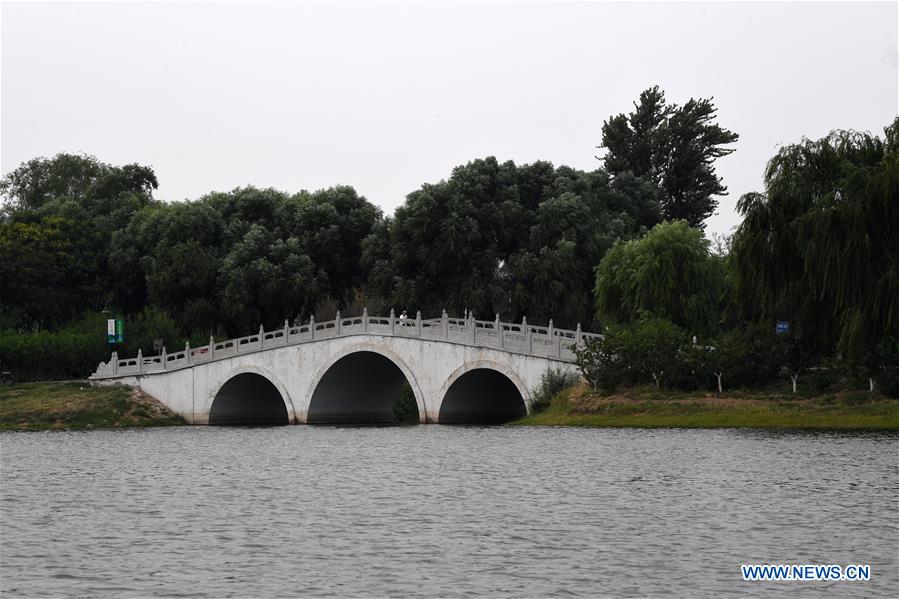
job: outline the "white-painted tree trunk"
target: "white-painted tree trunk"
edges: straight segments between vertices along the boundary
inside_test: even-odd
[[[798,374],[791,374],[792,388],[793,393],[796,393],[797,390]]]
[[[722,381],[722,374],[724,373],[716,373],[715,375],[717,379],[718,386],[718,390],[719,394],[723,394]]]
[[[875,384],[875,380],[873,377],[869,377],[869,392],[873,392],[874,390]]]

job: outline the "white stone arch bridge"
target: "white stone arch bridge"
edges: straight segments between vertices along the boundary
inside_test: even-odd
[[[529,410],[530,394],[548,367],[576,371],[574,350],[593,334],[555,328],[552,323],[545,327],[490,321],[450,318],[444,313],[440,318],[423,320],[419,314],[413,319],[368,316],[367,310],[360,316],[310,323],[268,331],[261,329],[255,334],[170,353],[121,359],[114,352],[109,363],[101,363],[90,378],[93,385],[122,385],[136,386],[194,424],[235,424],[391,422],[393,405],[402,384],[407,382],[415,398],[420,423],[503,422],[523,415]]]

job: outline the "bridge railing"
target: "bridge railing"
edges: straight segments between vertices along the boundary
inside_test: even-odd
[[[120,359],[115,351],[108,362],[99,364],[92,378],[110,377],[181,369],[205,362],[291,345],[344,336],[366,334],[439,340],[573,362],[576,357],[575,350],[590,339],[601,335],[582,332],[579,324],[576,330],[556,329],[551,319],[548,326],[531,326],[523,319],[522,323],[501,322],[498,317],[492,321],[476,320],[472,318],[451,318],[444,312],[440,318],[422,319],[419,312],[415,317],[397,317],[393,311],[387,316],[370,316],[365,308],[361,316],[342,318],[338,312],[335,320],[318,322],[311,318],[309,323],[291,326],[286,320],[282,328],[266,331],[262,327],[252,335],[216,342],[211,337],[208,345],[192,348],[187,343],[184,349],[169,354],[164,347],[159,356],[144,357],[141,350],[136,357]]]

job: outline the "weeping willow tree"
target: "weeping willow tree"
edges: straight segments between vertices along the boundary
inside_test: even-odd
[[[733,238],[736,296],[746,318],[789,320],[809,347],[819,353],[837,351],[851,363],[867,365],[872,372],[895,358],[899,336],[899,119],[885,129],[884,138],[851,131],[836,131],[817,141],[803,139],[800,143],[782,148],[768,163],[764,176],[765,192],[745,194],[737,204],[744,219]]]
[[[666,319],[692,333],[713,333],[717,330],[725,287],[725,269],[723,259],[710,253],[709,242],[700,230],[692,227],[683,221],[671,221],[658,224],[641,239],[616,243],[597,267],[595,291],[597,317],[603,325],[628,324],[645,315]]]

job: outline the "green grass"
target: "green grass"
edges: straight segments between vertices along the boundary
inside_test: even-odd
[[[767,391],[728,393],[721,397],[702,392],[693,393],[660,391],[652,387],[637,387],[609,396],[590,393],[585,386],[565,390],[555,396],[547,409],[516,421],[515,425],[618,427],[663,428],[777,428],[831,430],[899,430],[899,401],[862,391],[793,396],[787,393]]]
[[[74,429],[162,426],[185,424],[183,419],[129,387],[92,387],[86,382],[42,382],[38,383],[26,383],[13,386],[0,386],[0,430],[29,430]]]

